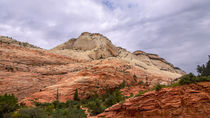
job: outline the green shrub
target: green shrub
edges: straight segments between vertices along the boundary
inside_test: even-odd
[[[138,84],[140,85],[144,84],[143,80],[142,82],[141,80]]]
[[[114,89],[116,90],[110,89],[106,91],[106,93],[100,96],[96,94],[93,96],[86,100],[82,100],[81,103],[82,105],[86,107],[91,111],[91,115],[96,115],[103,112],[105,109],[111,106],[124,100],[125,98],[121,93],[120,89]]]
[[[126,81],[124,79],[123,82],[117,87],[120,89],[125,88],[127,85]]]
[[[210,76],[199,76],[196,78],[196,82],[210,82]]]
[[[166,88],[170,86],[162,85],[159,83],[158,83],[150,90],[154,90],[158,91],[162,89],[162,88]]]
[[[78,109],[76,108],[66,108],[64,109],[56,109],[56,111],[52,113],[52,118],[85,118],[88,116],[83,112],[85,111],[79,108]]]
[[[199,82],[210,82],[210,76],[197,76],[197,78],[194,74],[190,73],[181,77],[178,83],[180,85],[189,84]],[[176,82],[175,84],[177,85]]]
[[[132,93],[129,94],[131,95],[127,98],[130,98],[134,96],[134,94]]]
[[[133,78],[135,81],[136,83],[137,81],[137,77],[134,73]]]
[[[163,86],[159,83],[155,85],[154,89],[157,91],[161,90]]]
[[[52,118],[68,118],[67,115],[68,115],[68,111],[65,109],[57,109],[52,113],[51,117],[52,115]]]
[[[5,94],[2,96],[0,96],[0,117],[3,117],[3,114],[9,113],[15,111],[19,106],[17,103],[18,101],[16,97],[15,98],[14,94],[11,95]]]
[[[193,74],[192,73],[182,76],[180,80],[179,79],[179,84],[182,85],[186,84],[195,83],[196,81],[196,76]]]
[[[144,91],[139,91],[139,93],[134,97],[136,97],[140,96],[149,91],[151,90],[146,90]]]
[[[74,101],[70,100],[66,102],[66,104],[67,106],[65,107],[70,108],[77,108],[81,106],[81,102],[79,101]]]
[[[86,118],[87,116],[84,112],[84,110],[80,109],[69,109],[68,116],[68,118]]]
[[[100,99],[95,99],[95,101],[90,101],[87,103],[87,107],[91,110],[91,115],[96,115],[103,112],[106,108],[103,104],[103,101]]]
[[[45,111],[48,115],[52,113],[55,107],[54,108],[54,104],[50,104],[45,107]]]
[[[172,83],[172,84],[168,86],[170,87],[174,87],[179,86],[181,85],[177,82],[176,83]]]
[[[17,114],[19,115],[16,115],[16,118],[47,118],[47,114],[43,111],[43,109],[36,107],[34,108],[23,108],[19,110]]]

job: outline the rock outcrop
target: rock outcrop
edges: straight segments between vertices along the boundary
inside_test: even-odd
[[[85,58],[94,59],[104,59],[110,57],[115,57],[118,55],[118,51],[116,47],[112,44],[110,40],[102,35],[97,33],[92,34],[87,32],[83,32],[77,39],[74,38],[70,40],[65,43],[58,46],[52,49],[54,52],[63,53],[61,52],[65,53],[67,51],[74,51],[74,53],[79,53],[78,55],[88,56]]]
[[[158,74],[159,75],[166,75],[172,77],[171,81],[181,76],[180,75],[185,75],[185,72],[180,69],[176,67],[175,67],[164,59],[155,54],[151,54],[141,51],[136,51],[132,53],[122,48],[114,46],[109,39],[100,34],[96,33],[91,34],[91,33],[87,32],[83,33],[77,38],[72,39],[52,49],[51,51],[60,54],[73,58],[82,59],[84,59],[88,61],[102,59],[106,59],[110,58],[111,59],[116,58],[120,60],[124,60],[128,62],[132,65],[138,68],[144,69],[146,71]]]
[[[0,37],[0,94],[9,93],[14,93],[18,98],[20,102],[23,102],[29,105],[35,100],[39,102],[50,102],[55,101],[58,93],[59,101],[64,102],[73,98],[75,90],[78,89],[80,99],[81,98],[87,98],[96,92],[96,93],[101,94],[105,93],[107,89],[113,89],[119,86],[124,81],[130,86],[135,85],[141,81],[149,83],[150,88],[158,82],[165,84],[167,84],[183,75],[185,73],[166,62],[165,60],[158,57],[153,57],[150,55],[142,52],[142,54],[132,53],[122,48],[117,48],[105,37],[100,34],[83,33],[76,39],[72,39],[65,43],[51,50],[44,50],[32,45],[19,42],[10,38],[4,37]],[[161,61],[162,65],[156,64],[156,60]],[[136,87],[134,92],[135,94],[140,88]],[[125,94],[129,94],[127,90],[125,90]]]
[[[203,82],[201,83],[186,85],[182,86],[173,88],[165,88],[159,91],[154,91],[148,92],[140,96],[128,99],[123,103],[116,104],[109,108],[105,110],[105,112],[98,115],[97,118],[151,118],[209,118],[210,114],[210,82]]]
[[[172,64],[171,64],[165,60],[166,59],[160,57],[156,54],[146,53],[142,51],[138,51],[140,50],[134,52],[132,53],[141,59],[139,60],[145,60],[145,64],[146,63],[150,62],[148,61],[149,59],[151,63],[157,67],[161,70],[173,72],[178,73],[183,75],[186,73],[184,72],[180,69],[181,68],[176,67]]]

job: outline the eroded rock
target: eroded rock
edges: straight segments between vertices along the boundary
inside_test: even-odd
[[[154,91],[148,92],[139,97],[135,97],[128,99],[123,103],[116,104],[109,108],[105,110],[105,112],[98,115],[97,118],[105,118],[103,117],[110,118],[140,118],[138,117],[145,118],[175,118],[173,117],[180,118],[208,118],[210,114],[210,82],[202,82],[202,83],[187,85],[182,86],[173,88],[165,88],[159,91]]]

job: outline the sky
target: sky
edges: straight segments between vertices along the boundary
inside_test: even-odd
[[[0,0],[0,35],[9,36],[17,40],[30,43],[45,49],[50,49],[72,38],[76,38],[83,32],[100,33],[109,38],[114,45],[122,47],[132,52],[136,50],[141,50],[150,53],[154,53],[164,58],[169,62],[182,69],[187,73],[192,72],[196,73],[196,69],[197,65],[206,63],[210,54],[210,0]]]

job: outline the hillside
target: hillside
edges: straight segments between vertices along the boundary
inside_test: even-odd
[[[102,94],[106,92],[107,88],[112,89],[117,88],[124,80],[128,86],[134,86],[141,82],[148,83],[150,88],[158,82],[164,84],[168,84],[186,73],[174,66],[162,58],[155,54],[151,54],[141,51],[136,51],[132,53],[122,48],[114,46],[109,39],[102,35],[97,33],[92,34],[86,32],[77,38],[72,39],[50,50],[45,50],[27,43],[23,43],[10,38],[1,36],[0,39],[0,56],[1,54],[0,63],[0,94],[9,93],[13,93],[18,97],[19,101],[30,105],[33,100],[40,102],[52,102],[56,100],[56,96],[59,95],[59,101],[66,101],[72,99],[76,89],[78,89],[79,98],[87,98],[96,93],[98,94]]]

